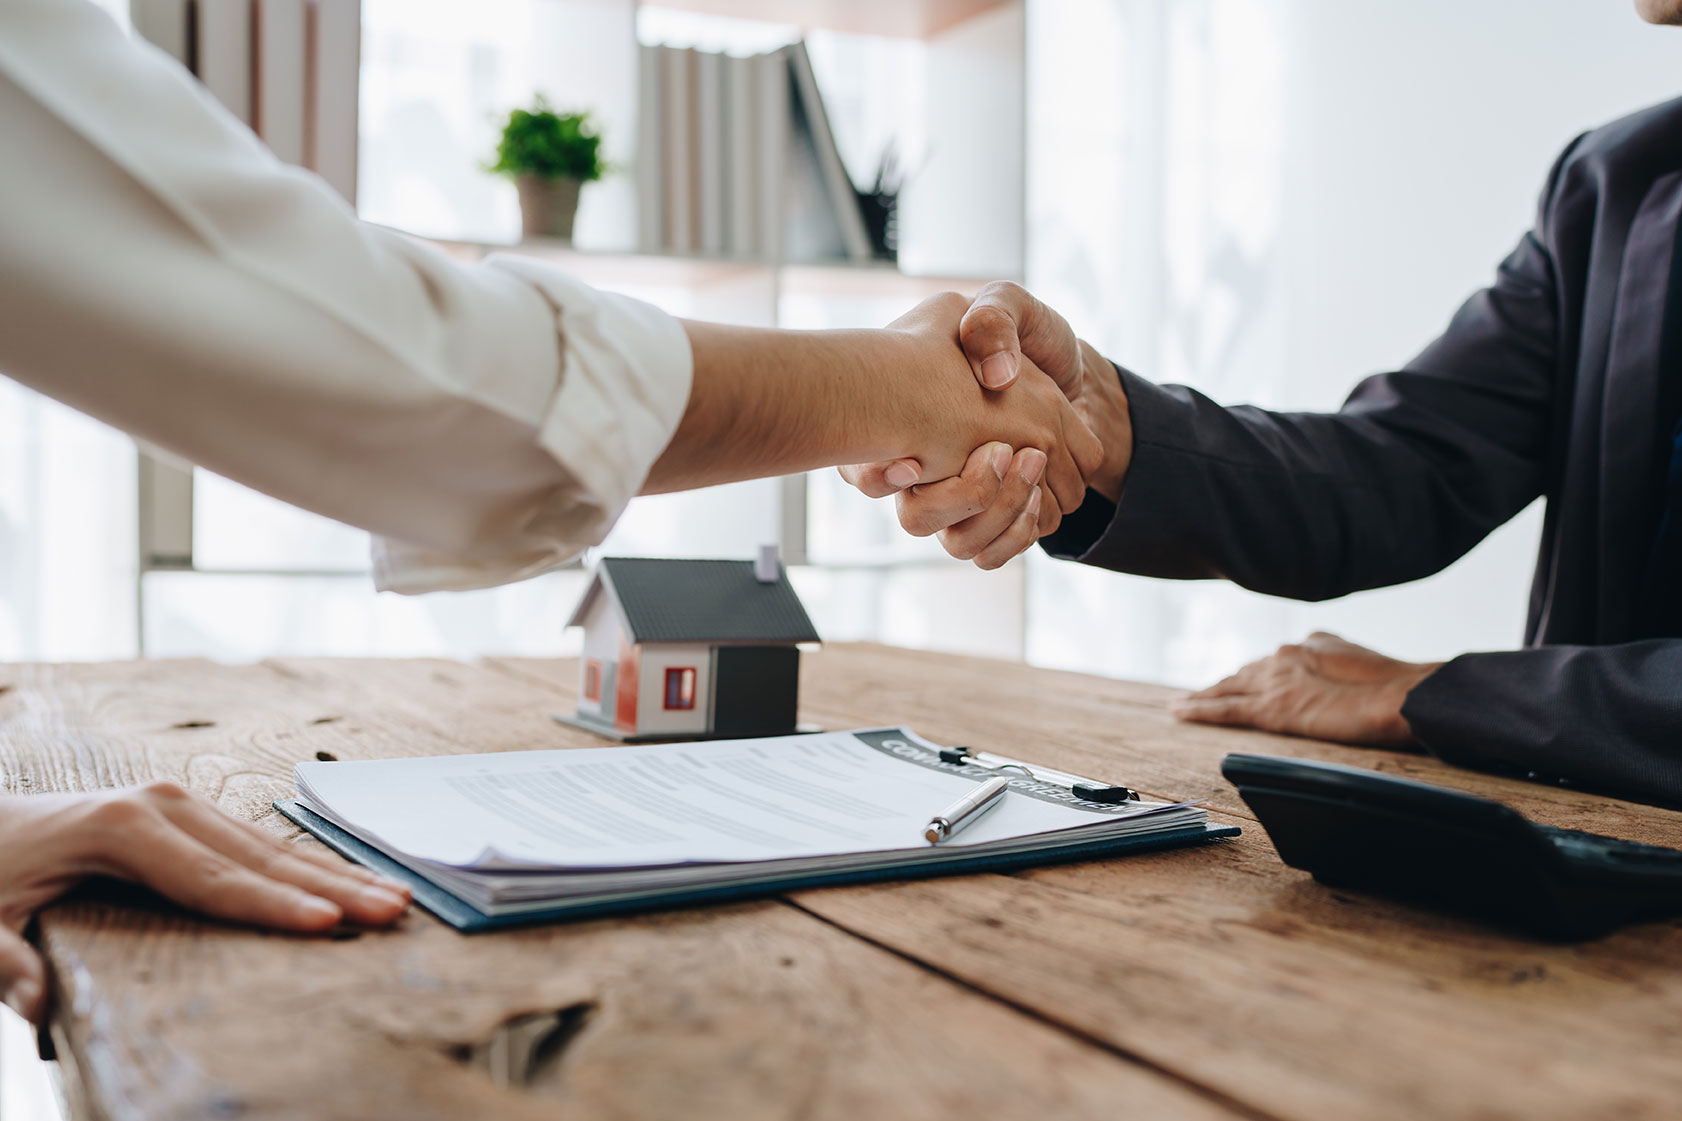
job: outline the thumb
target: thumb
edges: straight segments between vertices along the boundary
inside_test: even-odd
[[[1012,282],[998,281],[984,285],[959,323],[959,341],[980,383],[987,389],[999,389],[1011,384],[1019,371],[1024,357],[1050,376],[1071,400],[1079,395],[1083,374],[1082,356],[1078,340],[1065,318],[1020,286]]]
[[[844,480],[870,498],[879,498],[898,493],[922,480],[922,468],[920,462],[914,457],[873,463],[841,466],[839,470]]]
[[[41,958],[23,938],[8,927],[0,925],[0,999],[29,1022],[38,1022],[44,1010],[45,996],[45,968]]]

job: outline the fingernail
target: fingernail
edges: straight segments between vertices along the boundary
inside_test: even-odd
[[[4,1003],[26,1019],[30,1018],[41,994],[39,983],[28,977],[18,979],[5,994]]]
[[[884,473],[884,478],[889,485],[898,489],[905,489],[919,482],[919,472],[910,464],[904,461],[896,461],[887,468]]]
[[[1016,357],[1008,351],[998,353],[984,360],[980,368],[982,382],[987,388],[995,389],[1007,386],[1017,373],[1018,365]]]
[[[1048,461],[1046,454],[1038,449],[1029,449],[1024,452],[1018,470],[1022,479],[1030,485],[1037,485],[1044,475]]]
[[[1003,479],[1012,459],[1013,451],[1007,444],[995,444],[989,458],[990,463],[997,477]]]
[[[407,904],[406,900],[394,891],[381,887],[371,886],[361,890],[358,895],[358,902],[367,909],[377,911],[402,910]]]
[[[406,900],[412,896],[412,889],[405,883],[382,876],[378,878],[375,885]]]
[[[299,912],[302,918],[310,922],[316,922],[324,924],[336,922],[342,917],[342,911],[338,906],[327,900],[312,896],[305,896],[299,903]]]
[[[1026,509],[1027,514],[1032,518],[1036,518],[1041,506],[1043,492],[1036,488],[1031,494]]]

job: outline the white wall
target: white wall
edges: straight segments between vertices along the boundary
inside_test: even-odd
[[[1577,132],[1681,91],[1682,32],[1641,24],[1628,3],[1572,0],[1419,0],[1399,5],[1347,0],[1039,0],[1029,8],[1029,280],[1110,355],[1149,376],[1193,384],[1223,400],[1287,408],[1332,409],[1362,375],[1402,364],[1435,335],[1526,229],[1551,159]],[[1444,574],[1406,588],[1365,593],[1324,605],[1287,604],[1226,586],[1170,584],[1081,570],[1042,558],[1030,572],[1030,659],[1188,685],[1203,684],[1315,628],[1331,629],[1405,657],[1440,658],[1467,649],[1511,647],[1519,642],[1541,510],[1534,507]]]
[[[638,699],[637,732],[641,734],[679,734],[704,731],[711,723],[712,677],[712,647],[706,644],[678,644],[657,643],[641,645],[640,684]],[[666,671],[672,668],[693,668],[696,672],[695,708],[686,710],[669,710],[664,707]]]

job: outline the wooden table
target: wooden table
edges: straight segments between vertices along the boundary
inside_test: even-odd
[[[1163,709],[1167,690],[1001,663],[868,646],[844,646],[807,658],[802,716],[833,729],[905,721],[933,739],[1012,751],[1051,765],[1124,779],[1155,795],[1208,799],[1214,818],[1246,826],[1238,842],[1036,871],[806,892],[767,902],[467,937],[416,911],[397,929],[310,940],[215,925],[143,899],[96,895],[49,909],[39,927],[56,979],[53,1042],[79,1115],[111,1118],[1176,1118],[1215,1119],[1674,1118],[1682,1115],[1682,926],[1652,923],[1579,947],[1541,944],[1379,900],[1328,890],[1283,865],[1216,768],[1232,749],[1320,757],[1425,778],[1500,798],[1545,821],[1682,846],[1682,815],[1450,769],[1428,758],[1175,724]],[[292,832],[268,804],[289,791],[295,761],[582,745],[595,741],[548,718],[574,704],[574,663],[278,660],[251,667],[182,662],[0,667],[0,769],[10,790],[75,790],[168,777],[213,797],[227,810]]]

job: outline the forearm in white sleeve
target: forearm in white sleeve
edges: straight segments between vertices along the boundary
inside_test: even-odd
[[[670,439],[687,402],[693,360],[679,322],[642,302],[597,292],[552,267],[503,258],[465,266],[399,234],[365,224],[318,178],[280,163],[166,56],[124,35],[105,15],[82,0],[5,0],[0,6],[0,205],[0,373],[239,482],[390,539],[375,548],[380,584],[406,591],[482,586],[535,574],[600,541]]]

